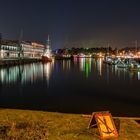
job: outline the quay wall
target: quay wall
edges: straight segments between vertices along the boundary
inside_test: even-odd
[[[17,65],[26,64],[36,62],[41,62],[42,61],[41,58],[23,58],[21,59],[0,59],[0,67],[4,66],[8,66]]]

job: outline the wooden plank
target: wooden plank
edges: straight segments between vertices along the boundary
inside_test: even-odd
[[[140,120],[140,117],[113,117],[113,119],[119,119],[132,120]],[[83,114],[82,117],[87,118],[91,118],[92,115],[87,115]]]

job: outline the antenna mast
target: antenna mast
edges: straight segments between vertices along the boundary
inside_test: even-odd
[[[48,34],[47,45],[50,46],[50,38]]]
[[[19,43],[19,56],[20,58],[23,57],[23,52],[21,42],[22,44],[23,34],[23,29],[20,30]]]

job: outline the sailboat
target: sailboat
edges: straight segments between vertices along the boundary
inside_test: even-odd
[[[48,37],[47,44],[44,50],[44,52],[42,56],[42,62],[51,62],[52,60],[52,56],[50,48],[50,40],[48,35]]]

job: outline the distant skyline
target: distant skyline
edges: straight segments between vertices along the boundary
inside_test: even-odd
[[[109,43],[111,47],[117,48],[133,46],[135,45],[135,40],[137,40],[139,45],[140,43],[140,0],[0,0],[0,32],[5,39],[19,39],[20,31],[23,30],[23,40],[29,40],[44,43],[46,42],[48,34],[50,35],[52,46],[53,49],[58,48],[63,48],[67,43],[71,47],[81,46],[92,47],[106,47]]]

